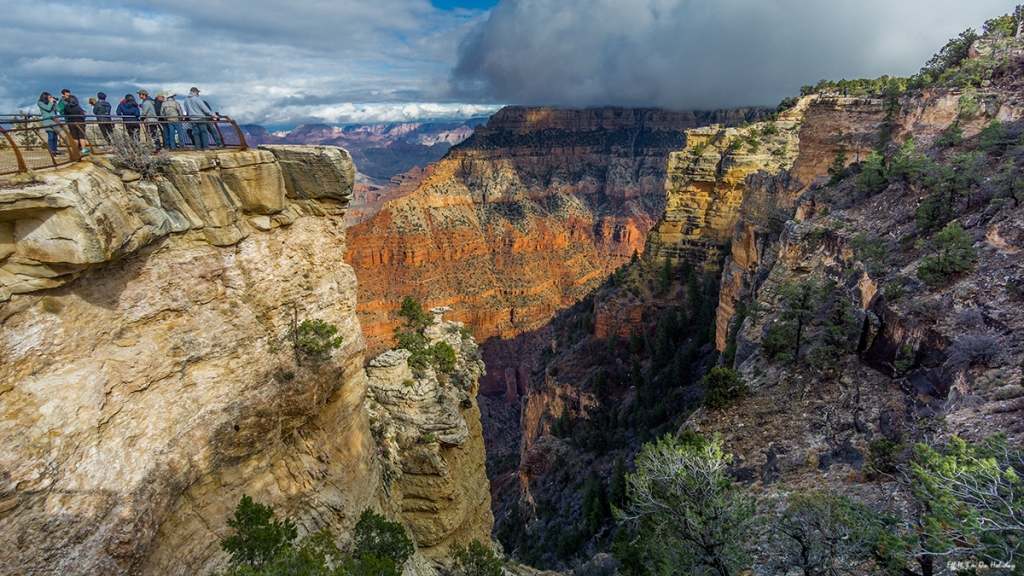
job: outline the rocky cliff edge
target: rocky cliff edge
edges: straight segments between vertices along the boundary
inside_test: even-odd
[[[300,535],[330,528],[344,550],[354,524],[365,507],[388,512],[381,453],[375,442],[366,405],[365,343],[356,313],[356,276],[343,260],[346,244],[343,214],[352,192],[353,167],[346,151],[330,147],[269,146],[261,150],[175,154],[159,176],[149,179],[115,168],[103,159],[0,184],[0,429],[5,448],[0,455],[0,565],[17,574],[207,574],[227,560],[217,542],[228,534],[225,522],[244,493],[297,522]],[[296,355],[286,336],[296,322],[317,318],[337,326],[343,345],[319,362]],[[464,533],[458,539],[487,539],[490,525]],[[479,440],[479,418],[467,425],[470,436],[465,445]]]

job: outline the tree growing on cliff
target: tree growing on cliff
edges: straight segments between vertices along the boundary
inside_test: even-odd
[[[836,151],[832,164],[828,170],[830,178],[828,185],[834,186],[843,180],[848,174],[847,166],[848,160],[848,154],[845,144],[841,144]]]
[[[715,367],[702,379],[700,385],[704,391],[704,405],[712,409],[721,409],[730,406],[734,401],[747,393],[749,386],[738,371],[729,368]]]
[[[434,322],[433,316],[423,310],[422,305],[415,299],[407,295],[402,302],[398,315],[404,319],[404,324],[394,327],[395,348],[408,350],[411,354],[408,360],[409,366],[416,370],[422,370],[432,365],[439,373],[446,374],[453,371],[457,363],[457,356],[455,350],[445,342],[439,342],[431,346],[423,332],[425,328],[431,326]]]
[[[889,177],[887,168],[883,157],[876,151],[872,151],[864,162],[860,174],[857,175],[856,182],[857,191],[862,193],[868,196],[872,196],[886,189],[889,183]]]
[[[642,547],[645,567],[657,574],[712,574],[718,576],[734,576],[749,565],[751,559],[745,544],[753,526],[755,501],[733,482],[727,471],[733,458],[722,450],[722,439],[717,436],[707,443],[682,442],[668,434],[654,444],[646,444],[636,458],[636,472],[627,476],[627,504],[623,510],[617,512],[619,520],[630,524],[641,536],[632,545]]]
[[[795,285],[784,283],[779,288],[779,292],[783,309],[780,315],[782,321],[791,325],[793,337],[792,345],[793,359],[798,361],[800,353],[804,331],[810,324],[820,308],[821,288],[820,284],[814,279],[806,279]]]
[[[354,576],[374,574],[399,576],[405,564],[415,551],[413,543],[406,534],[405,530],[400,523],[389,521],[383,516],[367,509],[362,512],[353,532],[354,546],[352,556],[345,564],[345,573]]]
[[[292,542],[298,536],[295,524],[287,519],[283,522],[273,520],[274,508],[257,503],[247,495],[243,495],[232,518],[227,521],[227,525],[235,530],[234,534],[220,541],[221,549],[231,554],[230,563],[237,565],[247,565],[251,567],[258,568],[268,563],[286,548],[290,547]]]
[[[454,567],[454,575],[459,576],[502,576],[504,573],[501,559],[496,556],[493,550],[475,539],[466,547],[456,543],[452,545],[450,551]]]
[[[917,276],[929,286],[938,287],[946,286],[952,277],[970,271],[978,260],[978,250],[973,247],[970,237],[958,222],[954,221],[937,233],[927,245],[935,254],[923,257],[921,266],[917,269]]]
[[[337,336],[338,328],[320,319],[306,320],[292,328],[287,337],[293,342],[297,363],[301,363],[301,357],[308,357],[318,363],[330,359],[331,351],[340,347],[343,341],[343,336]]]
[[[886,520],[865,507],[845,497],[823,490],[801,490],[789,494],[781,501],[778,512],[767,515],[766,532],[762,540],[769,543],[770,556],[766,563],[773,573],[789,573],[795,567],[805,576],[837,576],[869,573],[865,566],[872,560],[871,552],[876,533],[886,525]]]

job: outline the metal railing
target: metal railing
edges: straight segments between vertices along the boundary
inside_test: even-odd
[[[105,117],[87,116],[81,121],[69,122],[66,117],[49,119],[50,126],[44,126],[41,116],[0,115],[0,176],[63,166],[80,161],[84,156],[74,138],[80,135],[89,154],[99,155],[112,154],[118,138],[129,138],[148,143],[169,152],[224,149],[247,150],[248,146],[244,136],[235,121],[227,117],[184,117],[174,120],[162,119],[147,119],[136,123],[117,116]],[[57,134],[57,152],[50,151],[48,131]],[[207,146],[202,147],[204,132]]]

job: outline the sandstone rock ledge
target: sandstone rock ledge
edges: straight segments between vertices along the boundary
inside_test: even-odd
[[[356,276],[342,258],[346,248],[343,214],[352,190],[352,164],[345,150],[328,147],[269,147],[263,150],[175,155],[167,176],[148,180],[116,170],[102,159],[39,175],[29,187],[0,188],[0,443],[0,572],[15,574],[208,574],[226,561],[217,542],[227,534],[225,522],[244,493],[297,521],[301,535],[328,527],[344,546],[351,528],[365,507],[383,510],[381,466],[365,406],[364,340],[356,314]],[[338,326],[344,344],[323,364],[299,363],[283,337],[296,319],[319,318]],[[479,423],[471,397],[459,430],[480,436]],[[410,479],[405,510],[416,500]],[[472,537],[487,538],[489,525]]]
[[[465,543],[475,538],[487,542],[493,522],[485,463],[486,455],[476,397],[484,367],[478,347],[472,337],[462,333],[463,324],[459,322],[441,322],[441,316],[448,308],[435,309],[435,324],[425,331],[431,343],[446,342],[455,350],[458,361],[452,374],[439,375],[431,368],[421,371],[410,370],[407,350],[388,351],[374,359],[367,370],[367,408],[371,416],[371,427],[381,449],[389,509],[410,528],[421,553],[435,562],[443,562],[451,543]]]

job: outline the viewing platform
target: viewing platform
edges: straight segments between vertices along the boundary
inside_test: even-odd
[[[162,128],[173,124],[181,126],[182,149],[161,148],[169,152],[198,151],[248,150],[248,144],[234,119],[222,116],[215,118],[194,118],[184,117],[175,120],[157,119],[138,122],[125,120],[116,116],[106,117],[86,116],[83,122],[72,123],[60,118],[51,119],[53,126],[44,126],[40,116],[18,115],[0,115],[0,175],[14,174],[64,166],[79,162],[85,156],[72,138],[72,126],[77,123],[84,129],[87,148],[92,155],[114,154],[116,141],[131,140],[154,147],[163,147],[159,141]],[[186,132],[187,127],[201,122],[212,134],[210,148],[197,148]],[[52,153],[47,144],[47,128],[55,130],[59,136],[57,154]]]

